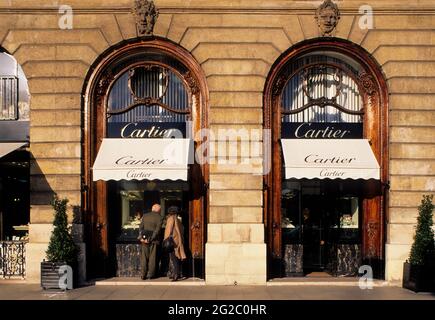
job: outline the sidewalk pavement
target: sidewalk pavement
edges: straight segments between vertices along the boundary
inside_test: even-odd
[[[48,290],[42,290],[39,284],[12,283],[2,279],[0,283],[0,300],[435,300],[435,293],[416,293],[399,287],[385,286],[376,286],[371,289],[362,290],[357,286],[312,285],[270,286],[208,286],[173,285],[169,284],[163,285],[92,285],[64,292]]]

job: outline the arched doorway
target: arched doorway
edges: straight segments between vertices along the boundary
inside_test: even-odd
[[[200,129],[207,127],[207,108],[208,94],[203,73],[193,57],[187,51],[168,40],[156,37],[151,37],[143,40],[123,43],[107,51],[95,64],[90,72],[84,94],[85,117],[84,126],[83,157],[83,198],[86,227],[86,235],[88,246],[88,269],[91,276],[138,276],[138,251],[134,231],[138,229],[134,219],[135,211],[150,211],[152,203],[161,203],[163,212],[171,205],[177,205],[181,208],[188,254],[188,261],[185,272],[197,276],[202,276],[203,268],[205,225],[207,193],[208,166],[195,163],[189,164],[185,179],[170,174],[155,178],[145,175],[132,175],[119,178],[106,177],[95,179],[95,173],[92,168],[103,141],[113,139],[125,141],[130,140],[154,140],[153,144],[160,143],[155,139],[174,138],[173,132],[177,133],[180,140],[192,140],[195,146],[201,143]],[[137,147],[143,151],[147,148],[155,149],[145,145]],[[129,262],[123,265],[123,261]]]
[[[29,151],[30,133],[30,98],[28,82],[21,66],[14,57],[0,48],[0,277],[26,276],[26,244],[29,240],[30,204],[30,162],[31,156]],[[37,181],[40,177],[34,173],[33,179]]]
[[[370,265],[376,277],[383,278],[384,262],[385,224],[388,179],[388,112],[386,84],[380,68],[363,49],[347,41],[336,39],[314,39],[296,45],[281,56],[274,65],[268,77],[264,93],[264,127],[271,130],[271,172],[264,177],[265,188],[264,195],[265,204],[264,214],[267,233],[269,264],[269,276],[300,276],[324,270],[333,275],[356,275],[361,264]],[[361,168],[366,164],[355,165],[361,158],[371,158],[374,167]],[[339,171],[340,167],[348,169]],[[298,157],[302,159],[298,165]]]

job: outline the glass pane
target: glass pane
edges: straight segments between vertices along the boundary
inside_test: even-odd
[[[360,237],[359,224],[360,226],[359,219],[360,221],[359,212],[359,198],[355,196],[351,196],[347,197],[340,197],[336,199],[334,207],[333,216],[333,221],[330,226],[331,230],[331,237],[334,241],[341,242],[358,242]]]
[[[331,100],[337,93],[337,68],[333,67],[320,68],[317,66],[307,68],[306,83],[307,83],[306,92],[304,92],[304,83],[303,76],[301,72],[296,73],[288,82],[283,91],[282,98],[282,105],[285,110],[294,110],[302,107],[309,102],[308,96],[314,99],[326,98]],[[347,109],[354,111],[358,111],[362,109],[362,98],[359,93],[357,84],[352,77],[358,75],[359,66],[353,65],[330,53],[323,55],[316,54],[302,57],[288,67],[288,73],[291,74],[305,65],[312,64],[323,64],[327,63],[341,65],[352,74],[343,73],[342,82],[342,89],[336,99],[337,104]],[[330,106],[322,107],[316,106],[312,106],[296,114],[283,116],[283,122],[309,122],[332,123],[358,123],[363,121],[360,115],[351,115],[340,111],[334,107]]]
[[[137,242],[140,220],[143,214],[149,212],[154,204],[160,204],[162,209],[161,212],[163,218],[169,206],[175,205],[179,207],[182,213],[181,220],[188,220],[188,200],[187,196],[188,186],[188,182],[168,181],[118,181],[120,182],[111,181],[109,185],[109,208],[112,219],[115,223],[117,238],[117,242]]]
[[[359,215],[358,198],[354,197],[343,197],[338,200],[340,219],[340,228],[358,228],[359,222]]]
[[[29,90],[27,80],[21,67],[14,58],[14,57],[6,53],[0,53],[0,120],[12,120],[29,121]]]
[[[140,190],[131,190],[129,191],[123,190],[120,191],[121,201],[121,226],[124,231],[129,230],[135,230],[135,231],[139,228],[140,220],[142,216],[144,209],[144,202],[143,204],[144,193]]]
[[[286,181],[284,181],[282,189],[281,202],[281,223],[283,244],[287,244],[300,243],[301,237],[301,231],[302,231],[300,219],[300,187],[299,183],[293,183]]]
[[[167,70],[167,79],[161,68],[145,71],[139,68],[134,73],[134,82],[132,78],[132,90],[138,97],[143,98],[148,97],[157,98],[161,97],[161,102],[173,109],[178,110],[189,110],[189,96],[182,80],[171,70]],[[145,106],[141,105],[127,112],[109,117],[107,122],[184,122],[188,119],[186,114],[181,114],[170,111],[160,106],[156,105]],[[134,98],[128,87],[129,72],[127,71],[116,81],[111,90],[109,95],[108,106],[109,110],[120,110],[134,103]],[[169,87],[165,87],[166,79]]]

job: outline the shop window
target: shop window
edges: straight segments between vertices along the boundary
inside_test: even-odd
[[[28,241],[28,227],[30,212],[30,177],[29,152],[25,149],[29,141],[29,91],[27,81],[22,69],[13,56],[0,51],[0,241],[16,241],[21,240]]]
[[[166,212],[169,207],[174,205],[181,209],[181,219],[188,219],[188,193],[189,187],[187,182],[141,181],[123,181],[110,184],[111,193],[117,195],[110,201],[114,207],[119,208],[118,222],[118,226],[116,231],[118,243],[125,242],[136,242],[138,237],[139,231],[140,220],[143,214],[149,211],[153,204],[158,203],[162,206],[162,212]]]
[[[323,135],[328,130],[341,131],[337,138],[363,138],[363,103],[356,80],[359,70],[359,66],[344,56],[331,52],[324,52],[310,54],[297,59],[294,63],[289,65],[287,72],[289,79],[283,90],[281,102],[282,108],[282,138],[286,137],[302,139],[314,139],[331,138]],[[347,196],[341,196],[350,190],[343,187],[343,181],[287,180],[282,181],[281,220],[283,231],[283,244],[303,242],[302,226],[305,222],[314,223],[320,232],[325,232],[325,222],[329,229],[341,230],[331,232],[330,236],[336,241],[343,239],[353,239],[358,242],[359,208],[358,188],[353,188],[355,193]],[[350,229],[355,229],[352,236]]]
[[[352,266],[357,265],[360,258],[359,250],[361,241],[360,222],[360,209],[362,198],[363,182],[339,179],[307,178],[302,179],[286,178],[285,169],[282,165],[281,206],[281,237],[283,249],[287,253],[286,264],[303,266],[304,273],[325,270],[332,273],[337,273],[337,265],[344,262],[343,251],[352,262]],[[281,139],[363,139],[364,102],[356,79],[360,71],[360,66],[343,55],[333,52],[315,52],[300,57],[286,67],[285,73],[285,83],[281,95]],[[292,260],[290,252],[303,252],[298,263]],[[343,271],[355,275],[355,268]],[[300,172],[310,168],[299,168]]]
[[[21,67],[11,55],[4,53],[0,53],[0,120],[20,120],[24,121],[29,120],[29,94],[27,82]]]
[[[190,96],[180,73],[169,65],[165,65],[155,62],[149,62],[128,67],[117,76],[110,88],[107,103],[107,134],[108,138],[148,139],[186,138],[188,128],[187,122],[190,118]],[[111,207],[118,208],[118,214],[112,218],[118,220],[115,232],[117,242],[135,243],[137,239],[141,214],[150,211],[153,204],[157,203],[161,205],[163,216],[170,204],[176,205],[185,213],[189,212],[187,191],[189,190],[189,183],[185,181],[130,181],[123,180],[109,182],[109,190]]]
[[[264,93],[264,128],[271,130],[271,170],[264,178],[265,221],[269,246],[270,262],[270,275],[302,276],[312,272],[325,271],[335,275],[356,275],[361,264],[372,265],[378,277],[382,277],[384,252],[385,193],[388,187],[388,128],[387,124],[388,104],[387,84],[377,64],[363,49],[347,41],[337,39],[317,38],[295,45],[280,57],[269,74]]]
[[[18,109],[17,111],[18,103],[18,96],[17,92],[18,86],[18,82],[16,77],[6,76],[0,76],[0,95],[2,98],[0,107],[1,111],[0,118],[2,120],[16,120],[18,116]]]
[[[206,123],[203,93],[201,83],[198,79],[200,68],[193,67],[187,52],[178,57],[170,48],[174,45],[161,40],[155,40],[159,43],[141,43],[123,56],[119,51],[114,52],[118,57],[102,68],[95,87],[91,118],[89,129],[92,134],[86,137],[91,146],[88,160],[94,192],[89,200],[93,203],[99,222],[97,233],[102,235],[102,241],[96,240],[93,250],[104,253],[105,258],[100,260],[111,275],[126,276],[139,276],[140,272],[138,234],[141,216],[151,210],[154,204],[160,204],[163,226],[168,208],[173,204],[181,210],[180,218],[184,227],[185,252],[191,258],[186,265],[186,274],[190,273],[192,263],[202,264],[203,244],[204,168],[188,159],[195,147],[195,135]],[[164,274],[167,263],[162,256],[159,274]],[[120,163],[116,162],[121,158],[126,161]],[[107,163],[111,170],[105,170]]]
[[[100,57],[98,67],[93,70],[87,89],[88,97],[85,109],[90,112],[86,115],[83,146],[85,166],[85,183],[91,191],[85,195],[84,207],[90,214],[85,217],[87,225],[96,236],[92,239],[89,252],[94,270],[89,271],[95,276],[140,276],[139,252],[140,248],[137,237],[139,215],[150,210],[154,204],[160,204],[164,215],[171,203],[181,209],[186,254],[191,257],[186,264],[186,273],[202,270],[204,254],[204,215],[208,167],[192,161],[193,150],[202,142],[196,133],[207,126],[207,91],[205,77],[200,67],[192,55],[174,43],[158,37],[150,37],[114,47],[105,57]],[[164,273],[165,265],[162,256],[160,274]],[[121,158],[126,161],[115,162]]]

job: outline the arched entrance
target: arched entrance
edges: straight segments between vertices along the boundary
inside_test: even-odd
[[[21,66],[14,57],[6,52],[0,46],[0,278],[19,276],[24,278],[26,274],[26,245],[29,240],[30,202],[30,163],[29,140],[30,128],[30,97],[27,79]],[[38,181],[41,177],[34,173],[33,179]]]
[[[363,49],[347,41],[336,39],[313,39],[294,46],[281,56],[274,65],[267,79],[264,94],[264,127],[272,131],[271,172],[264,177],[265,188],[264,195],[265,204],[264,215],[267,234],[269,261],[269,276],[299,276],[318,271],[327,271],[334,275],[356,275],[361,264],[370,265],[376,277],[383,277],[384,269],[385,220],[388,182],[388,104],[386,84],[379,66]],[[372,157],[379,169],[372,168],[376,174],[371,175],[367,169],[350,164],[354,158],[345,154],[351,151],[359,157]],[[345,162],[349,165],[347,171],[336,170]],[[333,155],[325,159],[316,159],[329,152]],[[296,164],[298,156],[302,158],[302,164]]]
[[[110,176],[96,179],[92,168],[103,141],[113,139],[124,141],[133,139],[154,140],[154,144],[159,143],[155,139],[173,137],[172,132],[176,132],[179,138],[193,140],[195,146],[201,142],[199,131],[207,126],[207,109],[208,93],[202,71],[190,53],[168,40],[156,37],[151,37],[143,40],[124,42],[103,54],[90,71],[84,93],[83,188],[83,198],[86,226],[86,235],[88,246],[88,271],[92,277],[125,276],[137,276],[138,261],[137,240],[134,235],[137,226],[134,220],[136,211],[149,211],[153,203],[161,203],[163,211],[174,204],[181,208],[189,261],[186,272],[201,277],[203,270],[204,244],[208,172],[208,167],[197,163],[189,164],[185,179],[168,174],[154,178],[146,175],[130,175],[115,178]],[[138,149],[146,149],[145,145]]]

